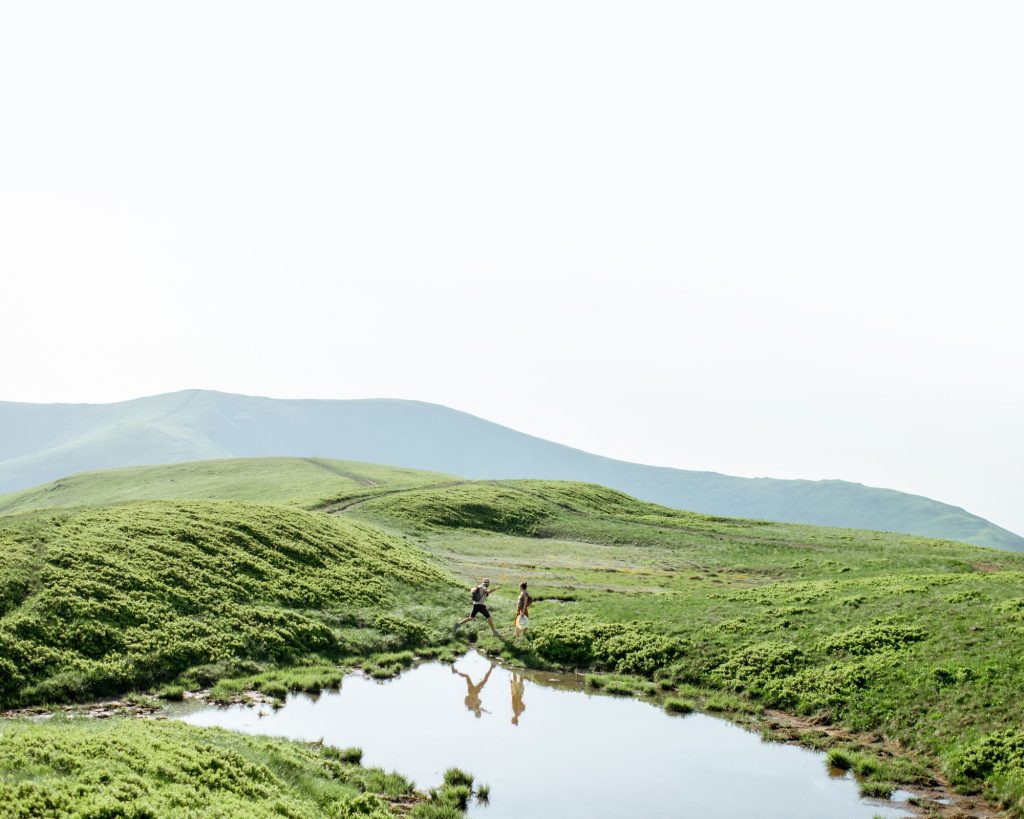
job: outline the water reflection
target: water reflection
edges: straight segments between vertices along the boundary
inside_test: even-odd
[[[464,700],[466,706],[469,711],[473,713],[476,718],[480,718],[485,709],[483,709],[480,695],[483,689],[490,677],[495,667],[495,663],[492,660],[488,669],[478,684],[474,684],[470,675],[457,669],[454,663],[451,667],[452,673],[465,679],[467,687],[467,694]]]
[[[513,725],[518,726],[520,718],[526,707],[523,701],[523,697],[525,690],[525,682],[523,674],[513,671],[510,676],[511,695],[513,716],[511,721]]]
[[[454,765],[473,773],[479,782],[491,785],[490,805],[472,805],[472,819],[517,819],[525,815],[566,819],[656,819],[757,817],[761,819],[866,819],[909,815],[891,803],[873,803],[859,798],[856,783],[849,777],[831,778],[822,754],[795,747],[762,742],[760,737],[723,720],[704,715],[670,716],[652,703],[585,692],[580,676],[512,671],[473,652],[451,666],[429,662],[383,684],[359,675],[346,676],[340,691],[327,691],[316,701],[304,695],[291,695],[283,707],[260,718],[255,707],[201,708],[181,716],[192,723],[364,749],[364,763],[402,772],[425,789],[439,784],[444,770]]]

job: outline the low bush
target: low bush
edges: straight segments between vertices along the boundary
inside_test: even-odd
[[[833,635],[819,642],[820,649],[829,654],[867,655],[885,651],[895,651],[903,648],[910,644],[924,639],[925,633],[922,628],[892,623],[880,623],[871,625],[857,627]]]
[[[670,664],[685,653],[686,647],[681,639],[656,633],[651,624],[636,623],[624,624],[597,623],[578,617],[566,617],[552,620],[534,629],[532,648],[544,659],[558,664],[576,667],[594,666],[609,669],[624,674],[653,677],[656,671]]]
[[[1024,771],[1024,730],[1017,728],[1008,728],[984,736],[962,747],[952,755],[947,767],[954,783],[965,784],[972,780],[982,780],[993,774],[1014,770]]]
[[[795,672],[804,661],[804,653],[792,644],[767,641],[751,644],[734,652],[712,672],[713,679],[722,685],[741,690],[748,690],[756,694],[764,692],[767,687],[775,685],[779,680]]]
[[[394,636],[402,646],[413,648],[423,645],[430,641],[429,629],[421,623],[390,614],[381,614],[374,619],[374,627],[383,633]]]

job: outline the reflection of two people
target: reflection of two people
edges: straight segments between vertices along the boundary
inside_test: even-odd
[[[467,689],[467,694],[463,701],[468,709],[479,719],[482,713],[491,713],[482,707],[481,693],[496,665],[492,661],[490,666],[479,683],[474,683],[469,675],[451,666],[452,673],[462,677],[466,681]],[[513,714],[512,724],[518,726],[520,717],[526,709],[523,699],[525,688],[525,678],[520,674],[512,671],[510,680],[512,707]]]

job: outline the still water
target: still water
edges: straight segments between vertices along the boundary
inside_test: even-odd
[[[701,714],[672,717],[651,703],[584,692],[578,675],[519,674],[472,652],[452,666],[439,663],[424,664],[391,681],[377,682],[355,674],[345,678],[340,689],[314,697],[293,694],[279,711],[242,706],[223,708],[205,706],[179,715],[191,724],[363,748],[364,764],[399,771],[425,789],[440,783],[444,769],[456,765],[492,787],[489,805],[473,804],[470,816],[497,819],[528,816],[567,819],[659,818],[860,819],[909,816],[895,805],[860,799],[853,779],[829,776],[821,753],[769,742],[724,720]]]

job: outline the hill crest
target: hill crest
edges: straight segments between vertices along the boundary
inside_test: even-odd
[[[960,508],[916,495],[837,480],[811,481],[732,477],[718,473],[649,466],[611,459],[531,436],[442,405],[395,399],[324,400],[262,398],[203,390],[188,390],[109,404],[34,404],[0,403],[0,492],[22,489],[77,472],[116,467],[225,458],[280,456],[332,458],[405,467],[481,479],[535,478],[584,481],[608,486],[654,503],[711,514],[832,526],[901,532],[1024,551],[1024,538]]]

